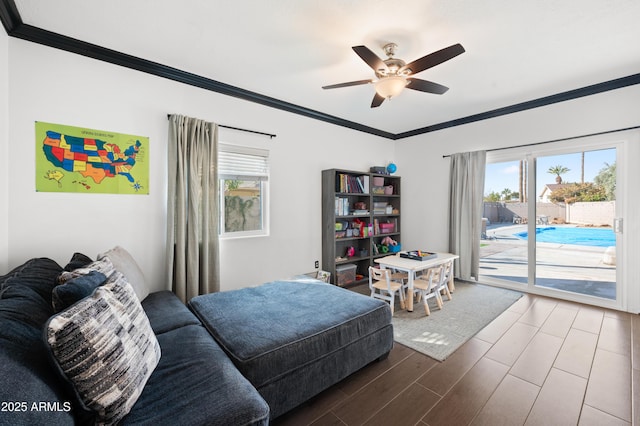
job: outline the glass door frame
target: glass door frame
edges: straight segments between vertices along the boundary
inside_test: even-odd
[[[620,219],[626,217],[625,202],[625,184],[624,179],[626,139],[617,135],[603,135],[594,137],[588,137],[575,140],[512,148],[496,151],[487,151],[487,164],[492,163],[526,160],[528,170],[527,193],[533,195],[533,199],[530,195],[527,204],[528,217],[535,218],[537,197],[536,188],[536,161],[537,157],[566,154],[585,151],[591,151],[616,148],[616,207],[615,218]],[[524,292],[613,309],[626,311],[628,290],[625,285],[629,280],[624,279],[625,249],[625,236],[623,219],[623,232],[616,234],[616,299],[612,300],[535,285],[536,259],[536,242],[535,238],[528,239],[527,253],[528,277],[526,285],[515,282],[492,277],[480,276],[480,282],[495,286],[502,287]],[[536,229],[536,220],[529,220],[527,225],[528,235],[535,235]]]

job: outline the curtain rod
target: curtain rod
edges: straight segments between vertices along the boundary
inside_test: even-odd
[[[268,136],[272,139],[278,135],[259,131],[235,127],[224,125],[218,124],[219,127],[234,130],[246,132],[256,134],[267,136]],[[170,118],[172,114],[167,114],[167,118],[169,119]]]
[[[508,149],[526,147],[539,145],[551,143],[576,139],[607,134],[631,130],[639,129],[640,125],[635,126],[624,128],[599,132],[583,135],[569,137],[552,140],[545,141],[506,147],[501,148],[487,149],[486,152],[499,151]],[[443,155],[443,158],[451,157],[452,153],[447,155]]]

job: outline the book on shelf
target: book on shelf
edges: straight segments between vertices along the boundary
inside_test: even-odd
[[[334,211],[336,216],[346,216],[350,214],[350,206],[349,199],[344,197],[335,197],[335,204]]]
[[[345,193],[369,193],[369,176],[367,175],[356,176],[348,174],[340,173],[338,175],[338,179],[336,179],[336,192]]]
[[[364,187],[363,193],[369,193],[370,183],[370,177],[367,175],[366,175],[361,176],[361,177],[363,181],[363,189]]]

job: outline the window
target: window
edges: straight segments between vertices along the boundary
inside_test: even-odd
[[[220,187],[220,235],[224,237],[236,237],[268,235],[268,178],[269,174],[268,151],[264,150],[224,144],[219,145],[218,159]]]

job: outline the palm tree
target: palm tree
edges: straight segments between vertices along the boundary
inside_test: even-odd
[[[557,175],[556,176],[556,183],[560,184],[562,183],[562,179],[561,175],[566,173],[570,171],[567,167],[559,165],[557,165],[549,168],[547,172],[551,174]]]
[[[616,199],[615,195],[616,187],[616,163],[610,164],[605,162],[604,166],[594,178],[594,183],[604,188],[607,196],[607,200],[611,201]]]

